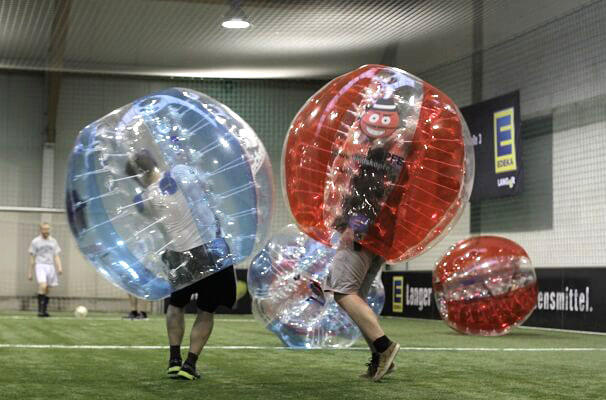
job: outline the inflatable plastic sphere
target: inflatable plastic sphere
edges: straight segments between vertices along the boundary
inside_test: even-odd
[[[80,132],[69,160],[66,193],[68,217],[72,231],[81,250],[92,264],[111,282],[135,296],[150,299],[160,299],[181,288],[235,263],[244,261],[259,250],[266,239],[273,205],[273,194],[271,164],[262,143],[248,124],[226,106],[203,94],[189,89],[171,88],[141,98],[112,112],[87,126]]]
[[[471,193],[474,173],[473,149],[468,129],[456,105],[441,91],[400,69],[377,65],[367,65],[333,80],[311,97],[294,118],[284,144],[282,165],[283,189],[293,216],[301,229],[315,239],[329,245],[334,243],[333,234],[337,232],[363,246],[391,262],[409,259],[424,252],[456,223]]]
[[[491,236],[470,238],[453,245],[439,261],[433,273],[433,286],[437,307],[443,320],[452,328],[459,332],[473,335],[492,336],[504,335],[514,327],[523,323],[536,307],[538,290],[535,272],[525,250],[514,242],[504,238]]]
[[[303,233],[294,225],[289,225],[274,236],[252,262],[248,272],[248,287],[252,297],[253,314],[287,346],[297,348],[349,347],[362,335],[353,322],[335,301],[332,295],[323,291],[324,284],[335,250],[312,239]],[[370,288],[366,299],[375,313],[380,314],[385,301],[385,294],[382,282],[379,276]]]

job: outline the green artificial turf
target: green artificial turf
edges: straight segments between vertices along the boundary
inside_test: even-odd
[[[387,334],[404,346],[396,359],[397,370],[380,383],[372,383],[357,376],[364,371],[368,355],[360,341],[352,350],[289,350],[281,348],[281,343],[250,316],[218,316],[213,334],[199,361],[202,379],[194,382],[169,380],[164,375],[168,357],[164,320],[159,315],[144,321],[121,320],[118,315],[94,314],[81,321],[63,313],[47,319],[40,319],[24,313],[0,314],[0,358],[2,366],[0,377],[0,399],[349,399],[606,399],[606,336],[524,329],[517,329],[507,336],[492,338],[463,336],[447,328],[441,321],[383,318],[381,322]],[[30,345],[99,346],[164,346],[150,349],[118,348],[34,348]],[[257,346],[263,349],[220,348],[220,346]],[[187,330],[193,320],[188,316]],[[23,349],[14,345],[27,345]]]

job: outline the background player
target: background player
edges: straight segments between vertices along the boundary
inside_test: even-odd
[[[54,287],[58,286],[58,275],[62,274],[62,268],[61,261],[59,257],[61,250],[55,238],[50,236],[50,232],[51,226],[47,222],[40,224],[40,234],[32,240],[29,248],[30,260],[30,265],[28,275],[28,279],[32,281],[34,272],[38,283],[38,317],[49,317],[47,310],[49,299],[48,295],[50,287]]]

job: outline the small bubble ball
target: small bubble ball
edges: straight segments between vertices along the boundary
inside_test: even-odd
[[[515,242],[501,237],[491,236],[480,236],[463,240],[450,247],[438,262],[433,273],[433,286],[437,307],[441,317],[448,326],[460,333],[485,336],[497,336],[506,334],[526,320],[536,307],[538,290],[536,274],[526,251]]]

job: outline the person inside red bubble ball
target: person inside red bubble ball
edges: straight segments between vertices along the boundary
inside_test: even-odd
[[[341,244],[330,266],[325,291],[333,292],[335,300],[346,312],[356,324],[362,333],[371,351],[371,358],[367,370],[361,377],[378,381],[395,368],[394,361],[400,347],[398,343],[390,340],[385,334],[376,315],[364,300],[367,296],[369,289],[385,261],[382,257],[373,253],[362,246],[360,242],[380,212],[382,205],[399,176],[404,163],[403,155],[396,153],[399,147],[394,139],[402,125],[393,96],[385,95],[366,107],[357,124],[352,127],[353,131],[343,146],[345,151],[340,151],[334,165],[343,171],[352,171],[350,180],[337,183],[349,188],[347,195],[341,198],[341,214],[335,218],[332,224],[337,231],[341,233]]]
[[[354,171],[353,175],[340,173],[339,181],[334,182],[336,186],[349,188],[348,194],[337,200],[340,204],[341,211],[332,224],[338,232],[342,232],[348,227],[352,229],[356,240],[360,241],[366,233],[378,215],[386,198],[398,179],[404,163],[404,159],[401,150],[400,141],[394,140],[401,133],[396,133],[402,125],[393,97],[383,97],[365,107],[357,126],[344,145],[344,151],[338,153],[334,163],[333,171],[335,175],[342,171]],[[349,179],[348,183],[342,179]]]

